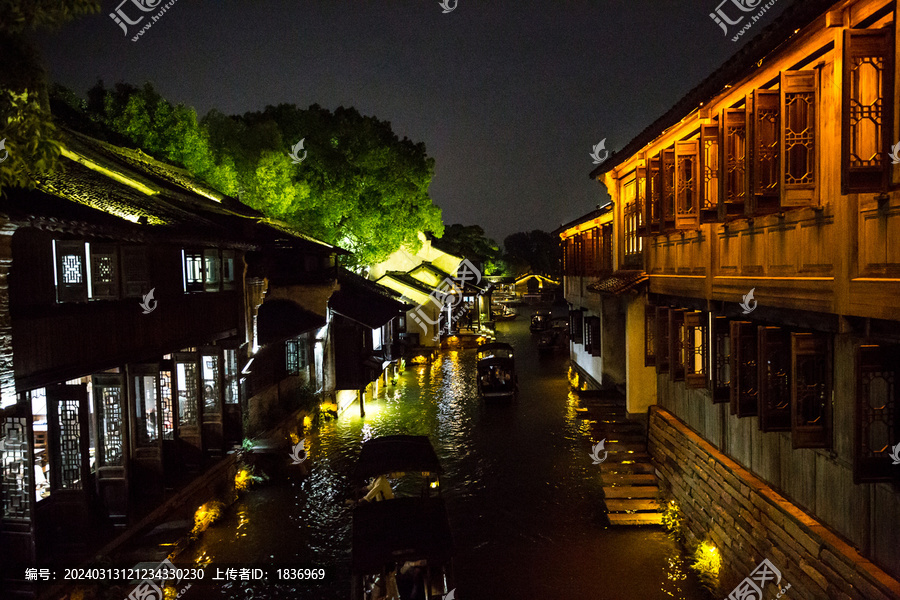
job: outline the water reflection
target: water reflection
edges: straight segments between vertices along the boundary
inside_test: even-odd
[[[357,405],[307,438],[309,477],[293,476],[250,491],[233,507],[226,522],[207,531],[188,560],[210,560],[215,563],[316,564],[337,566],[338,581],[325,586],[282,586],[266,588],[242,582],[184,597],[249,598],[348,598],[351,512],[344,502],[359,483],[349,477],[363,441],[391,433],[429,436],[446,470],[441,479],[442,496],[446,499],[456,548],[455,572],[458,595],[467,600],[520,597],[616,599],[701,598],[695,579],[687,573],[675,547],[658,529],[609,528],[605,519],[600,472],[589,457],[594,422],[579,417],[578,397],[567,389],[565,356],[539,358],[525,320],[498,324],[499,335],[515,347],[520,386],[519,399],[506,404],[487,404],[476,394],[474,350],[447,350],[430,364],[411,365],[395,384],[386,386],[376,400],[366,403],[366,416],[361,419]]]

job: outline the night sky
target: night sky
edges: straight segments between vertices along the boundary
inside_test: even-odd
[[[430,194],[443,211],[444,223],[479,224],[499,242],[510,233],[537,228],[551,230],[607,201],[602,185],[589,179],[592,146],[605,137],[608,150],[621,148],[779,15],[791,0],[782,0],[736,44],[708,16],[721,0],[526,1],[460,0],[453,11],[444,15],[438,0],[397,1],[179,0],[135,43],[130,39],[145,23],[131,27],[128,38],[108,15],[120,2],[103,2],[103,13],[79,19],[40,40],[51,78],[81,95],[101,77],[106,84],[151,82],[168,100],[193,106],[201,116],[214,107],[229,115],[259,110],[268,104],[293,103],[304,108],[315,102],[331,110],[343,104],[390,122],[397,134],[425,144],[437,167]]]

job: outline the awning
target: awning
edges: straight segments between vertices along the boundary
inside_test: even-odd
[[[440,473],[442,469],[437,456],[427,436],[397,435],[377,437],[363,444],[354,472],[355,479],[364,479],[394,472],[425,472]]]
[[[413,307],[378,292],[376,288],[388,289],[373,282],[346,274],[342,274],[337,276],[342,288],[332,294],[328,301],[328,306],[335,312],[364,325],[371,329],[376,329],[385,325],[392,319],[403,314]]]
[[[303,333],[325,326],[326,322],[325,316],[314,313],[303,308],[291,300],[279,299],[264,302],[258,309],[257,324],[257,332],[260,346],[280,342],[297,336]]]
[[[618,296],[634,288],[649,279],[648,275],[644,271],[638,270],[620,270],[594,283],[590,284],[587,288],[590,292],[615,296]]]
[[[453,546],[446,509],[442,499],[413,497],[387,500],[360,505],[353,511],[352,548],[352,570],[353,574],[379,573],[388,562],[401,563],[423,559],[445,564],[453,556]]]

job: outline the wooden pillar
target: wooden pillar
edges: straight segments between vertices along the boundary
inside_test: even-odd
[[[360,417],[363,418],[365,417],[364,402],[364,396],[365,396],[364,392],[361,388],[358,392],[358,397],[360,409]]]

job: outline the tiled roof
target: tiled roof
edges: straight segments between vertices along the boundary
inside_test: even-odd
[[[320,250],[344,252],[302,233],[279,221],[267,218],[259,212],[226,195],[219,193],[184,170],[158,161],[140,151],[121,147],[60,127],[63,154],[55,171],[40,174],[35,191],[10,190],[8,197],[0,200],[0,209],[12,220],[20,224],[76,234],[91,234],[145,242],[159,238],[190,243],[207,243],[235,247],[256,247],[269,244],[315,246]]]
[[[587,286],[588,291],[595,293],[617,296],[633,288],[650,279],[644,271],[636,270],[619,270],[604,278]]]
[[[414,307],[396,299],[399,295],[394,291],[341,268],[338,273],[339,290],[333,293],[329,299],[329,307],[336,312],[373,329],[382,326],[395,317]]]

